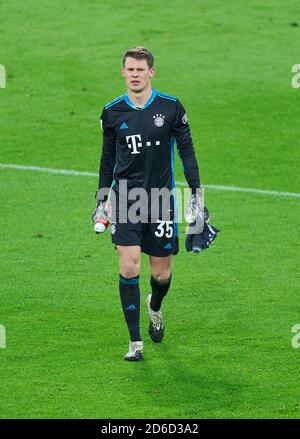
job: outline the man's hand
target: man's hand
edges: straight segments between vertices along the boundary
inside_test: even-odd
[[[208,225],[209,219],[209,213],[208,208],[204,207],[203,217],[204,217],[203,227],[201,232],[199,232],[199,228],[196,221],[190,225],[189,230],[186,237],[185,245],[188,252],[193,251],[194,253],[198,253],[206,249],[210,246],[217,236],[220,231],[219,229],[209,224]]]
[[[107,201],[104,202],[98,201],[95,209],[92,215],[92,220],[94,225],[94,229],[96,233],[99,233],[99,224],[103,224],[103,227],[100,227],[104,231],[107,227],[109,222],[111,222],[111,206],[109,202]]]
[[[193,194],[192,194],[185,212],[185,221],[189,224],[193,224],[195,221],[197,224],[198,233],[201,233],[204,227],[204,220],[205,222],[204,213],[204,196],[203,192],[201,188],[197,188],[195,193]]]

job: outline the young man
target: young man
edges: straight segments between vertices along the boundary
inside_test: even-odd
[[[182,161],[186,179],[193,193],[187,211],[191,223],[194,219],[201,208],[199,172],[185,110],[177,98],[152,89],[151,80],[155,73],[153,55],[144,47],[134,47],[126,52],[123,57],[122,75],[127,87],[127,92],[106,105],[101,116],[101,123],[103,134],[103,144],[99,175],[99,189],[96,196],[98,209],[104,212],[106,199],[101,189],[111,187],[117,201],[115,207],[115,218],[111,228],[112,240],[119,253],[120,274],[119,287],[121,302],[130,337],[129,350],[124,359],[131,361],[142,360],[143,344],[139,326],[140,306],[139,275],[140,271],[141,252],[148,253],[151,271],[151,292],[146,299],[150,319],[149,334],[153,342],[161,342],[164,335],[164,323],[161,308],[162,301],[170,288],[172,265],[172,255],[178,253],[178,239],[175,213],[176,205],[174,194],[174,143],[176,142],[179,155]],[[149,214],[146,221],[121,221],[120,216],[133,205],[128,194],[121,194],[121,182],[126,182],[127,190],[142,188],[149,196],[152,188],[167,188],[170,192],[170,208],[165,210],[160,206],[154,220]],[[153,202],[148,200],[148,208],[153,210]],[[127,206],[123,207],[122,200],[127,202]],[[164,219],[167,212],[168,220]]]

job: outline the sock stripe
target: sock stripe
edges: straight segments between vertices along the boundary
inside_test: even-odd
[[[139,282],[139,275],[135,276],[137,277],[129,278],[127,278],[123,277],[120,273],[120,281],[122,284],[129,285],[137,285]]]

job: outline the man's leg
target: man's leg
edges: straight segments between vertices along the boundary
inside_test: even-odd
[[[152,290],[151,303],[151,308],[155,311],[159,311],[163,299],[167,293],[169,289],[171,281],[172,259],[172,255],[168,256],[162,257],[149,256],[151,271],[151,277],[150,282]]]
[[[131,347],[134,351],[138,345],[141,349],[142,354],[142,343],[138,344],[131,342],[143,342],[140,333],[140,326],[139,322],[140,316],[140,301],[139,278],[141,254],[141,248],[138,246],[123,246],[117,245],[117,249],[119,254],[120,276],[119,287],[120,297],[125,319],[129,332],[131,341],[129,351],[125,358],[128,360],[136,360],[141,359],[136,357],[135,352],[130,353]]]
[[[147,298],[147,303],[150,320],[149,327],[149,335],[154,342],[161,342],[164,336],[164,331],[165,331],[163,318],[161,308],[162,301],[169,289],[171,280],[171,273],[172,255],[164,257],[159,257],[151,256],[149,257],[151,269],[151,279],[150,281],[152,292]]]

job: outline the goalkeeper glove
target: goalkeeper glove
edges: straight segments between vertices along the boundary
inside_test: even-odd
[[[185,213],[185,220],[188,224],[192,224],[193,223],[198,219],[198,220],[202,220],[202,225],[204,221],[204,195],[201,188],[197,188],[195,193],[191,195],[188,206],[187,207]]]
[[[98,201],[95,209],[92,215],[92,220],[94,225],[94,229],[97,234],[102,233],[105,231],[111,221],[111,206],[109,202],[107,201],[104,202]]]
[[[198,253],[208,248],[216,238],[220,230],[212,225],[208,224],[209,218],[209,214],[208,209],[204,206],[204,226],[200,225],[200,230],[197,224],[197,220],[190,225],[188,233],[186,237],[185,245],[187,252],[193,251],[194,253]]]

